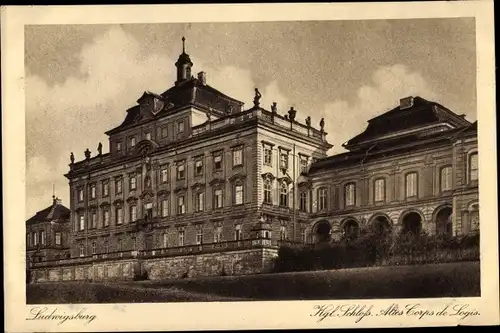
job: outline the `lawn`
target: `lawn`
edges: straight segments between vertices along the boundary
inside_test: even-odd
[[[479,262],[454,263],[402,266],[373,267],[324,271],[265,274],[242,276],[225,276],[165,281],[150,281],[113,284],[83,283],[41,284],[28,286],[28,303],[75,303],[138,302],[217,301],[262,300],[342,299],[399,298],[457,297],[480,296],[480,267]]]

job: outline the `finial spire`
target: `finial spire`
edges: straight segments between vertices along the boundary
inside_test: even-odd
[[[183,35],[182,40],[183,53],[185,53],[185,38]]]

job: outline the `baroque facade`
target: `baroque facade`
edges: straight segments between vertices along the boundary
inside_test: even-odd
[[[106,133],[109,138],[109,153],[102,153],[101,143],[94,157],[87,148],[84,160],[75,161],[72,153],[68,174],[70,195],[69,242],[70,259],[53,259],[35,265],[35,281],[53,280],[131,278],[138,266],[152,278],[178,277],[196,274],[220,274],[221,270],[236,274],[267,271],[280,243],[312,243],[338,240],[345,236],[354,237],[363,229],[372,226],[379,231],[440,233],[450,236],[479,231],[477,126],[442,106],[419,97],[404,98],[396,108],[370,120],[365,131],[342,145],[348,152],[328,157],[326,152],[333,147],[327,141],[323,118],[315,128],[309,116],[303,124],[296,120],[297,112],[293,107],[284,115],[280,114],[276,102],[268,110],[260,106],[261,93],[255,88],[254,106],[245,110],[241,102],[222,93],[209,85],[206,73],[191,74],[193,63],[185,51],[183,38],[183,51],[176,62],[177,78],[173,86],[162,94],[145,92],[126,113],[124,121]]]
[[[311,232],[314,239],[356,237],[362,229],[370,228],[377,232],[389,231],[393,234],[407,233],[416,234],[423,232],[451,237],[479,231],[478,170],[477,122],[471,123],[437,103],[428,101],[420,97],[401,99],[399,106],[369,121],[365,131],[351,139],[343,145],[348,151],[319,161],[312,166],[306,183],[312,184],[315,205],[311,215]]]

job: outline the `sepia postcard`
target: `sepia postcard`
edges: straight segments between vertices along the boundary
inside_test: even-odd
[[[464,326],[500,325],[498,275],[498,231],[494,30],[493,1],[436,1],[388,3],[152,5],[1,7],[3,202],[6,332],[153,331]]]

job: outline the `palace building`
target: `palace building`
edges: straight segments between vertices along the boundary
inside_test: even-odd
[[[52,205],[38,212],[26,221],[26,254],[27,262],[40,262],[50,260],[57,260],[70,257],[70,247],[69,238],[70,232],[69,228],[70,214],[70,210],[61,203],[61,200],[54,196]]]
[[[478,196],[477,123],[471,123],[442,106],[419,97],[402,99],[398,107],[370,120],[365,131],[344,144],[348,152],[328,157],[326,152],[333,147],[326,140],[323,118],[316,129],[308,116],[304,124],[296,120],[297,112],[292,106],[285,115],[280,114],[276,102],[268,110],[260,105],[260,92],[256,89],[252,108],[244,109],[243,103],[211,87],[206,73],[191,74],[192,62],[185,50],[183,38],[183,51],[176,62],[177,78],[172,87],[160,94],[145,91],[135,105],[127,110],[122,123],[107,132],[110,152],[103,154],[101,143],[94,157],[87,148],[84,161],[75,161],[72,153],[68,174],[70,195],[69,258],[45,256],[48,260],[32,265],[36,280],[130,279],[139,271],[146,271],[151,279],[225,273],[242,274],[268,271],[280,245],[286,243],[312,243],[339,239],[346,235],[354,236],[365,227],[372,226],[395,233],[421,231],[457,235],[478,230]]]

